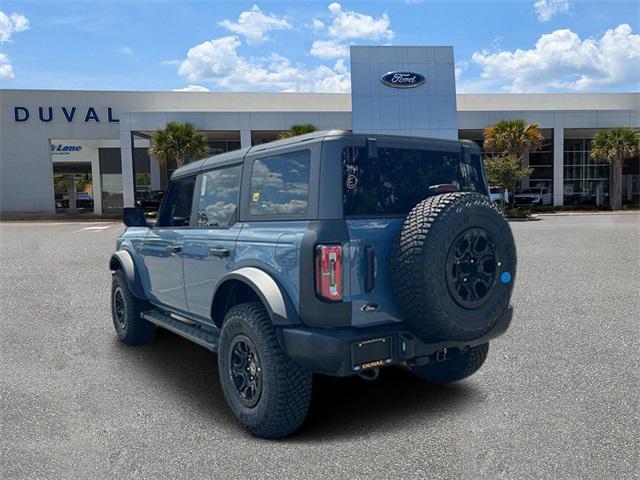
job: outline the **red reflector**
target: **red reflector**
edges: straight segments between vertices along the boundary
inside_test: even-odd
[[[332,301],[338,301],[342,300],[343,293],[342,288],[342,247],[339,245],[317,245],[315,253],[315,258],[316,292],[318,296],[324,299]]]

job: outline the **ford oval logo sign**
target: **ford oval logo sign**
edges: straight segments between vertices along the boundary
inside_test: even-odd
[[[425,77],[418,73],[406,71],[394,71],[384,74],[381,79],[382,83],[390,87],[397,88],[415,88],[425,83]]]

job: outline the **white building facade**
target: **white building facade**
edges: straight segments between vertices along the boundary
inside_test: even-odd
[[[599,130],[614,127],[640,128],[640,93],[584,94],[456,94],[452,47],[352,47],[352,94],[284,93],[147,92],[30,90],[0,90],[0,215],[7,216],[34,213],[47,214],[85,212],[108,215],[164,189],[174,165],[161,165],[147,154],[150,136],[169,121],[190,122],[207,137],[212,154],[270,141],[295,124],[308,123],[320,128],[431,137],[471,139],[481,143],[483,130],[501,119],[520,119],[539,125],[546,140],[541,150],[529,154],[528,163],[535,170],[524,185],[545,185],[552,190],[554,205],[608,203],[610,168],[589,158],[590,141]],[[623,203],[638,205],[640,197],[640,175],[637,158],[624,164]]]

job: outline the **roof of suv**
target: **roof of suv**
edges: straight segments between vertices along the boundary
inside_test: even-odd
[[[176,170],[172,175],[172,179],[183,177],[201,171],[238,163],[249,153],[256,153],[272,149],[300,143],[321,140],[330,137],[353,136],[370,136],[378,138],[397,138],[417,140],[434,140],[445,143],[467,143],[475,145],[470,141],[461,140],[433,139],[426,137],[398,136],[399,135],[355,133],[344,130],[323,130],[293,137],[274,141],[211,156],[188,164]]]

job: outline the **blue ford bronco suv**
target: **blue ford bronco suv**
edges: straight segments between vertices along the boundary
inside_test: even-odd
[[[125,232],[119,237],[109,266],[112,272],[112,318],[119,339],[128,345],[144,345],[152,340],[157,326],[172,331],[218,354],[219,378],[228,404],[241,424],[254,435],[267,438],[285,437],[301,425],[309,409],[313,374],[375,378],[382,366],[403,365],[428,382],[449,383],[473,375],[487,359],[489,341],[504,333],[513,317],[510,302],[516,267],[516,251],[510,227],[489,198],[479,147],[471,142],[328,131],[300,136],[218,155],[186,165],[174,172],[154,225],[148,224],[141,209],[124,209]]]

